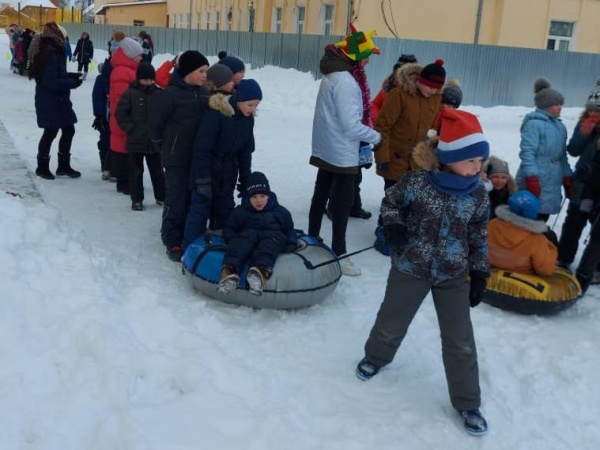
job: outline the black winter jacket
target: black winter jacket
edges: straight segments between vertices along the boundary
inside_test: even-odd
[[[94,51],[93,42],[87,37],[84,39],[80,38],[77,42],[73,56],[76,60],[85,64],[89,63],[93,57]]]

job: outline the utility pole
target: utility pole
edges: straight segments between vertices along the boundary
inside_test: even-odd
[[[478,5],[476,17],[476,24],[475,29],[474,44],[479,44],[479,39],[480,31],[482,16],[483,4],[483,0],[479,0]]]

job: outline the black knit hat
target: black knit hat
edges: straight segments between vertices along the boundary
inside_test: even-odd
[[[418,78],[419,83],[420,83],[431,88],[438,89],[442,88],[445,82],[446,76],[446,72],[443,67],[444,61],[441,59],[437,59],[434,63],[426,65],[422,70]]]
[[[141,62],[138,66],[136,72],[136,79],[139,80],[146,79],[150,79],[154,80],[156,75],[155,70],[151,63],[145,62]]]
[[[252,197],[254,195],[262,194],[266,195],[270,195],[270,188],[269,183],[265,175],[261,172],[253,172],[250,176],[247,186],[246,190],[248,197]]]
[[[199,52],[194,50],[185,51],[179,58],[178,61],[179,66],[177,70],[182,77],[184,77],[189,74],[203,66],[209,66],[209,63],[206,57]]]
[[[413,54],[402,54],[394,65],[393,68],[393,72],[394,72],[399,68],[406,64],[411,63],[417,63],[418,61],[415,55]]]

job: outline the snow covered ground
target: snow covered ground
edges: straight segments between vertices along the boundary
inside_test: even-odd
[[[588,295],[571,309],[555,317],[525,317],[482,305],[472,311],[478,347],[484,410],[491,430],[483,439],[467,435],[449,403],[442,364],[438,326],[431,300],[423,304],[394,362],[367,384],[355,379],[354,370],[383,295],[389,260],[372,250],[352,258],[363,271],[362,277],[342,279],[335,293],[318,306],[295,312],[265,311],[230,306],[205,298],[191,289],[179,266],[167,260],[159,236],[161,209],[151,203],[150,183],[146,182],[147,211],[131,212],[129,198],[116,193],[114,184],[101,181],[91,103],[94,74],[71,96],[79,119],[73,147],[73,166],[83,174],[80,179],[42,180],[28,175],[26,168],[34,170],[39,136],[33,102],[34,82],[10,73],[7,60],[0,74],[2,101],[0,116],[0,314],[0,449],[104,450],[281,449],[303,450],[428,449],[597,449],[600,445],[600,414],[599,353],[600,289],[592,286]],[[318,85],[309,74],[272,67],[247,71],[247,77],[259,80],[265,94],[256,123],[257,149],[252,166],[266,173],[282,204],[290,208],[298,228],[305,228],[316,169],[308,165],[313,108]],[[519,124],[530,107],[465,107],[479,116],[494,153],[508,160],[514,174],[518,165]],[[350,219],[348,250],[357,250],[372,244],[375,220]],[[376,212],[382,195],[382,183],[372,170],[365,173],[362,189],[365,209]],[[581,109],[564,109],[563,117],[570,134]],[[8,53],[6,36],[0,32],[0,56]],[[329,241],[329,226],[326,220],[323,235]],[[172,56],[158,55],[155,65]],[[102,61],[105,52],[97,51],[96,62]],[[19,193],[23,198],[3,194],[7,191]],[[56,146],[51,166],[55,170]],[[381,80],[369,80],[375,88]]]

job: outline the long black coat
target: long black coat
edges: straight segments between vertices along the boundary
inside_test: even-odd
[[[79,62],[84,64],[88,64],[93,57],[94,51],[93,42],[87,37],[85,38],[80,38],[77,42],[73,56]]]
[[[187,84],[176,70],[172,75],[168,86],[160,92],[151,111],[150,122],[150,133],[153,143],[160,146],[163,166],[179,166],[190,167],[193,150],[193,146],[197,130],[206,111],[209,92],[204,88]]]
[[[77,80],[69,77],[66,71],[66,56],[64,47],[52,38],[46,37],[40,37],[39,51],[34,57],[34,77],[36,82],[35,97],[35,105],[38,128],[63,128],[74,125],[77,120],[70,98],[70,91],[78,86]]]
[[[116,110],[116,119],[118,124],[127,135],[126,142],[126,151],[129,153],[158,153],[159,149],[152,145],[150,138],[150,125],[149,123],[150,111],[156,96],[161,90],[158,86],[154,84],[148,87],[140,85],[137,80],[124,92],[119,101]]]

